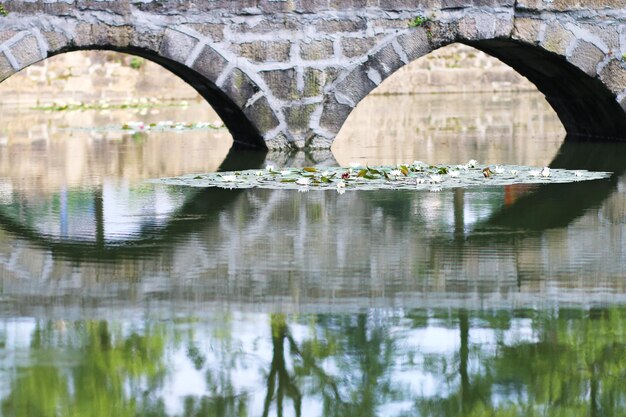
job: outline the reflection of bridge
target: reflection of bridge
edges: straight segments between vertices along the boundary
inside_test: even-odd
[[[4,79],[23,68],[49,56],[73,50],[90,49],[112,49],[144,56],[171,70],[199,91],[214,107],[233,134],[235,141],[248,146],[278,148],[290,146],[327,148],[356,104],[394,71],[439,47],[455,42],[467,43],[504,61],[534,83],[555,109],[569,134],[614,138],[626,138],[626,119],[623,107],[626,94],[626,68],[623,61],[625,25],[619,1],[602,1],[591,7],[577,0],[550,2],[478,2],[395,0],[365,3],[348,1],[335,2],[279,1],[208,1],[160,1],[122,2],[106,1],[70,4],[64,1],[40,2],[5,1],[10,16],[4,18],[0,59],[0,78]]]
[[[29,296],[43,301],[71,297],[84,300],[101,293],[97,301],[158,298],[178,302],[185,300],[248,303],[278,303],[298,307],[343,299],[341,308],[374,303],[435,303],[441,301],[502,303],[506,298],[522,304],[537,302],[535,294],[555,294],[563,302],[580,302],[581,291],[595,286],[615,292],[612,296],[626,295],[626,289],[616,277],[623,276],[626,256],[621,240],[605,238],[611,226],[594,225],[586,229],[579,224],[597,216],[595,209],[616,192],[619,175],[623,173],[624,147],[618,145],[591,153],[592,145],[565,143],[552,166],[615,170],[616,176],[610,180],[541,187],[470,226],[467,215],[473,192],[461,190],[455,193],[348,193],[340,197],[334,193],[314,192],[304,195],[272,190],[231,191],[215,189],[202,190],[186,202],[158,233],[153,230],[136,241],[120,245],[50,240],[4,216],[0,220],[5,233],[0,254],[3,293],[18,300]],[[252,159],[242,164],[234,150],[222,166],[222,170],[258,166],[266,156],[252,153]],[[609,296],[596,291],[586,295],[588,301]],[[574,280],[583,271],[590,277]],[[530,204],[534,216],[525,216]],[[568,198],[583,194],[589,199]],[[573,232],[578,240],[569,244]]]

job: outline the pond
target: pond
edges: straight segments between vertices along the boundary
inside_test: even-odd
[[[199,103],[136,113],[127,109],[46,112],[21,108],[4,109],[5,125],[0,141],[0,416],[446,416],[625,415],[626,337],[626,145],[567,141],[558,120],[536,93],[420,96],[372,96],[364,103],[367,111],[354,113],[331,152],[300,154],[231,152],[227,130],[185,129],[177,131],[131,132],[121,127],[133,121],[213,121]],[[615,172],[609,179],[563,184],[515,185],[429,191],[400,190],[351,192],[274,190],[264,189],[233,190],[156,185],[148,179],[212,171],[312,165],[392,164],[417,160],[435,163],[502,163]]]

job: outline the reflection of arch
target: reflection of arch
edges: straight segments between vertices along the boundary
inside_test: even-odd
[[[224,208],[229,206],[241,194],[242,190],[227,190],[216,188],[206,188],[193,191],[182,206],[176,211],[166,226],[161,229],[156,234],[153,230],[137,234],[141,237],[132,241],[109,245],[102,241],[91,242],[79,241],[60,241],[41,234],[30,227],[19,223],[9,215],[0,213],[0,228],[16,236],[26,239],[33,244],[48,250],[54,255],[77,262],[84,261],[111,261],[123,258],[138,258],[154,256],[164,249],[176,245],[179,237],[198,230],[199,224],[205,223],[215,219]],[[220,166],[218,171],[226,171],[258,168],[266,158],[266,153],[244,149],[234,145],[230,152]]]
[[[208,37],[186,27],[176,27],[166,30],[160,42],[142,38],[145,34],[130,26],[108,27],[109,32],[100,33],[95,26],[71,39],[67,39],[59,32],[43,33],[36,28],[17,33],[1,45],[0,61],[6,60],[0,71],[0,79],[4,80],[13,74],[39,61],[61,53],[83,50],[111,50],[140,56],[159,64],[179,77],[202,95],[216,111],[231,133],[235,142],[244,147],[267,148],[263,136],[278,126],[278,119],[269,104],[266,89],[262,80],[226,51],[218,50]]]
[[[554,184],[547,186],[539,186],[535,191],[518,199],[513,205],[504,208],[491,216],[481,229],[494,227],[527,230],[543,230],[551,228],[565,227],[577,218],[583,215],[586,210],[592,207],[598,206],[616,190],[618,178],[626,171],[626,146],[620,143],[604,144],[600,147],[591,143],[579,143],[566,140],[550,165],[552,168],[581,169],[614,172],[610,179],[563,184]]]
[[[400,68],[440,47],[456,42],[464,43],[496,57],[530,80],[544,95],[559,117],[571,140],[577,137],[595,137],[605,139],[626,138],[626,114],[621,104],[626,86],[623,82],[626,72],[625,66],[606,45],[593,43],[580,39],[571,39],[561,50],[545,41],[539,43],[532,39],[519,39],[509,34],[471,35],[464,34],[461,29],[439,26],[431,22],[428,28],[418,28],[408,33],[403,32],[372,49],[365,60],[338,77],[332,88],[327,90],[324,100],[324,109],[320,119],[321,136],[332,137],[338,133],[348,116],[359,102],[384,80]]]

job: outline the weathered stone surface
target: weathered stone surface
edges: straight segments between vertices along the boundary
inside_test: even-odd
[[[268,41],[255,41],[253,42],[243,43],[234,47],[235,52],[242,57],[249,59],[256,62],[281,62],[288,61],[290,56],[291,43],[287,41],[278,42]]]
[[[335,99],[331,97],[327,97],[323,104],[323,109],[320,121],[320,127],[332,134],[337,134],[343,125],[343,124],[351,112],[352,111],[352,107],[340,103]]]
[[[297,88],[296,71],[292,68],[282,70],[277,70],[265,71],[261,73],[263,79],[274,96],[283,100],[292,100],[297,98],[299,94]]]
[[[100,45],[104,44],[116,47],[125,47],[129,46],[133,35],[133,27],[126,25],[120,26],[116,26],[101,24],[96,25],[92,25],[92,38],[95,45]]]
[[[219,76],[221,74],[228,64],[227,60],[224,58],[210,46],[205,45],[195,61],[192,68],[197,71],[211,81],[215,82]]]
[[[41,60],[42,58],[42,51],[40,51],[37,40],[34,36],[26,36],[10,48],[10,50],[20,67],[21,68],[25,67]]]
[[[600,74],[600,78],[603,82],[612,92],[616,93],[620,93],[626,89],[626,64],[622,61],[617,59],[613,59],[601,70]]]
[[[589,75],[594,76],[596,75],[596,65],[604,59],[604,53],[598,48],[592,44],[584,41],[580,41],[577,47],[573,51],[568,59],[572,63]]]
[[[0,54],[0,80],[4,80],[16,72],[15,71],[9,61],[4,54]]]
[[[533,44],[539,42],[539,35],[541,27],[542,21],[538,19],[532,18],[520,17],[522,18],[515,18],[514,22],[514,26],[512,35],[513,39],[514,39]]]
[[[363,38],[343,38],[341,42],[343,55],[349,58],[355,57],[359,57],[367,54],[376,44],[380,39],[380,37],[365,37]]]
[[[332,40],[323,39],[323,40],[312,41],[308,43],[304,42],[300,45],[300,55],[302,59],[311,61],[318,60],[326,59],[332,57],[334,53],[334,48]]]
[[[573,33],[565,28],[564,26],[557,22],[548,25],[545,33],[545,37],[541,45],[547,50],[561,55],[565,55],[566,50],[569,45],[574,39]]]
[[[275,114],[266,97],[261,97],[252,104],[244,109],[244,113],[248,118],[260,132],[267,132],[275,128],[280,124]]]
[[[68,46],[69,42],[66,36],[62,33],[58,31],[46,31],[42,33],[48,46],[48,49],[51,53],[62,49]]]
[[[315,24],[315,29],[320,32],[332,33],[349,32],[354,32],[358,31],[365,30],[368,24],[363,19],[349,20],[327,19],[323,19]]]
[[[322,93],[323,89],[327,82],[327,74],[325,71],[314,69],[307,69],[304,74],[304,84],[303,97],[311,97],[318,96]]]
[[[427,30],[424,28],[416,28],[408,33],[398,37],[398,42],[409,60],[411,61],[421,57],[432,51],[432,47]]]
[[[318,106],[317,104],[309,104],[307,105],[297,105],[288,107],[284,109],[285,115],[290,132],[299,136],[300,134],[310,130],[310,124],[311,116]]]
[[[229,97],[239,108],[243,108],[251,97],[261,89],[243,72],[236,67],[228,77],[224,84],[224,91]]]
[[[338,83],[335,89],[335,99],[340,103],[353,107],[372,90],[378,85],[370,77],[368,70],[365,66],[359,66],[347,75],[348,76]]]
[[[379,74],[382,81],[392,73],[404,65],[403,61],[394,48],[393,44],[388,44],[370,57],[370,58],[366,64],[367,71],[369,78],[375,81],[372,77],[373,71]]]
[[[199,41],[193,37],[174,29],[169,29],[165,31],[160,50],[160,55],[178,62],[185,63],[187,59],[193,50],[193,49]]]

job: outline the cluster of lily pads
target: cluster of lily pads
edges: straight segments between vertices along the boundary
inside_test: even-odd
[[[127,123],[122,126],[122,130],[129,131],[132,133],[137,132],[162,131],[172,131],[195,130],[207,129],[212,130],[216,130],[224,127],[223,121],[215,121],[211,123],[207,122],[192,123],[184,122],[162,121],[157,123],[131,122]]]
[[[263,170],[251,170],[202,174],[160,179],[155,181],[169,185],[183,185],[199,187],[217,187],[231,189],[251,188],[294,189],[305,191],[312,189],[333,189],[342,194],[347,190],[408,189],[422,189],[437,191],[447,188],[493,185],[560,183],[608,178],[611,174],[607,172],[593,172],[582,170],[571,170],[506,165],[479,165],[474,159],[463,165],[430,165],[420,161],[394,166],[370,166],[353,163],[348,168],[334,167],[277,168],[270,164]]]
[[[112,102],[108,100],[102,100],[95,102],[85,102],[74,100],[62,101],[56,101],[52,103],[34,106],[32,110],[55,111],[74,111],[97,110],[108,110],[145,109],[171,107],[188,107],[188,101],[163,101],[153,98],[138,98],[122,102]]]

